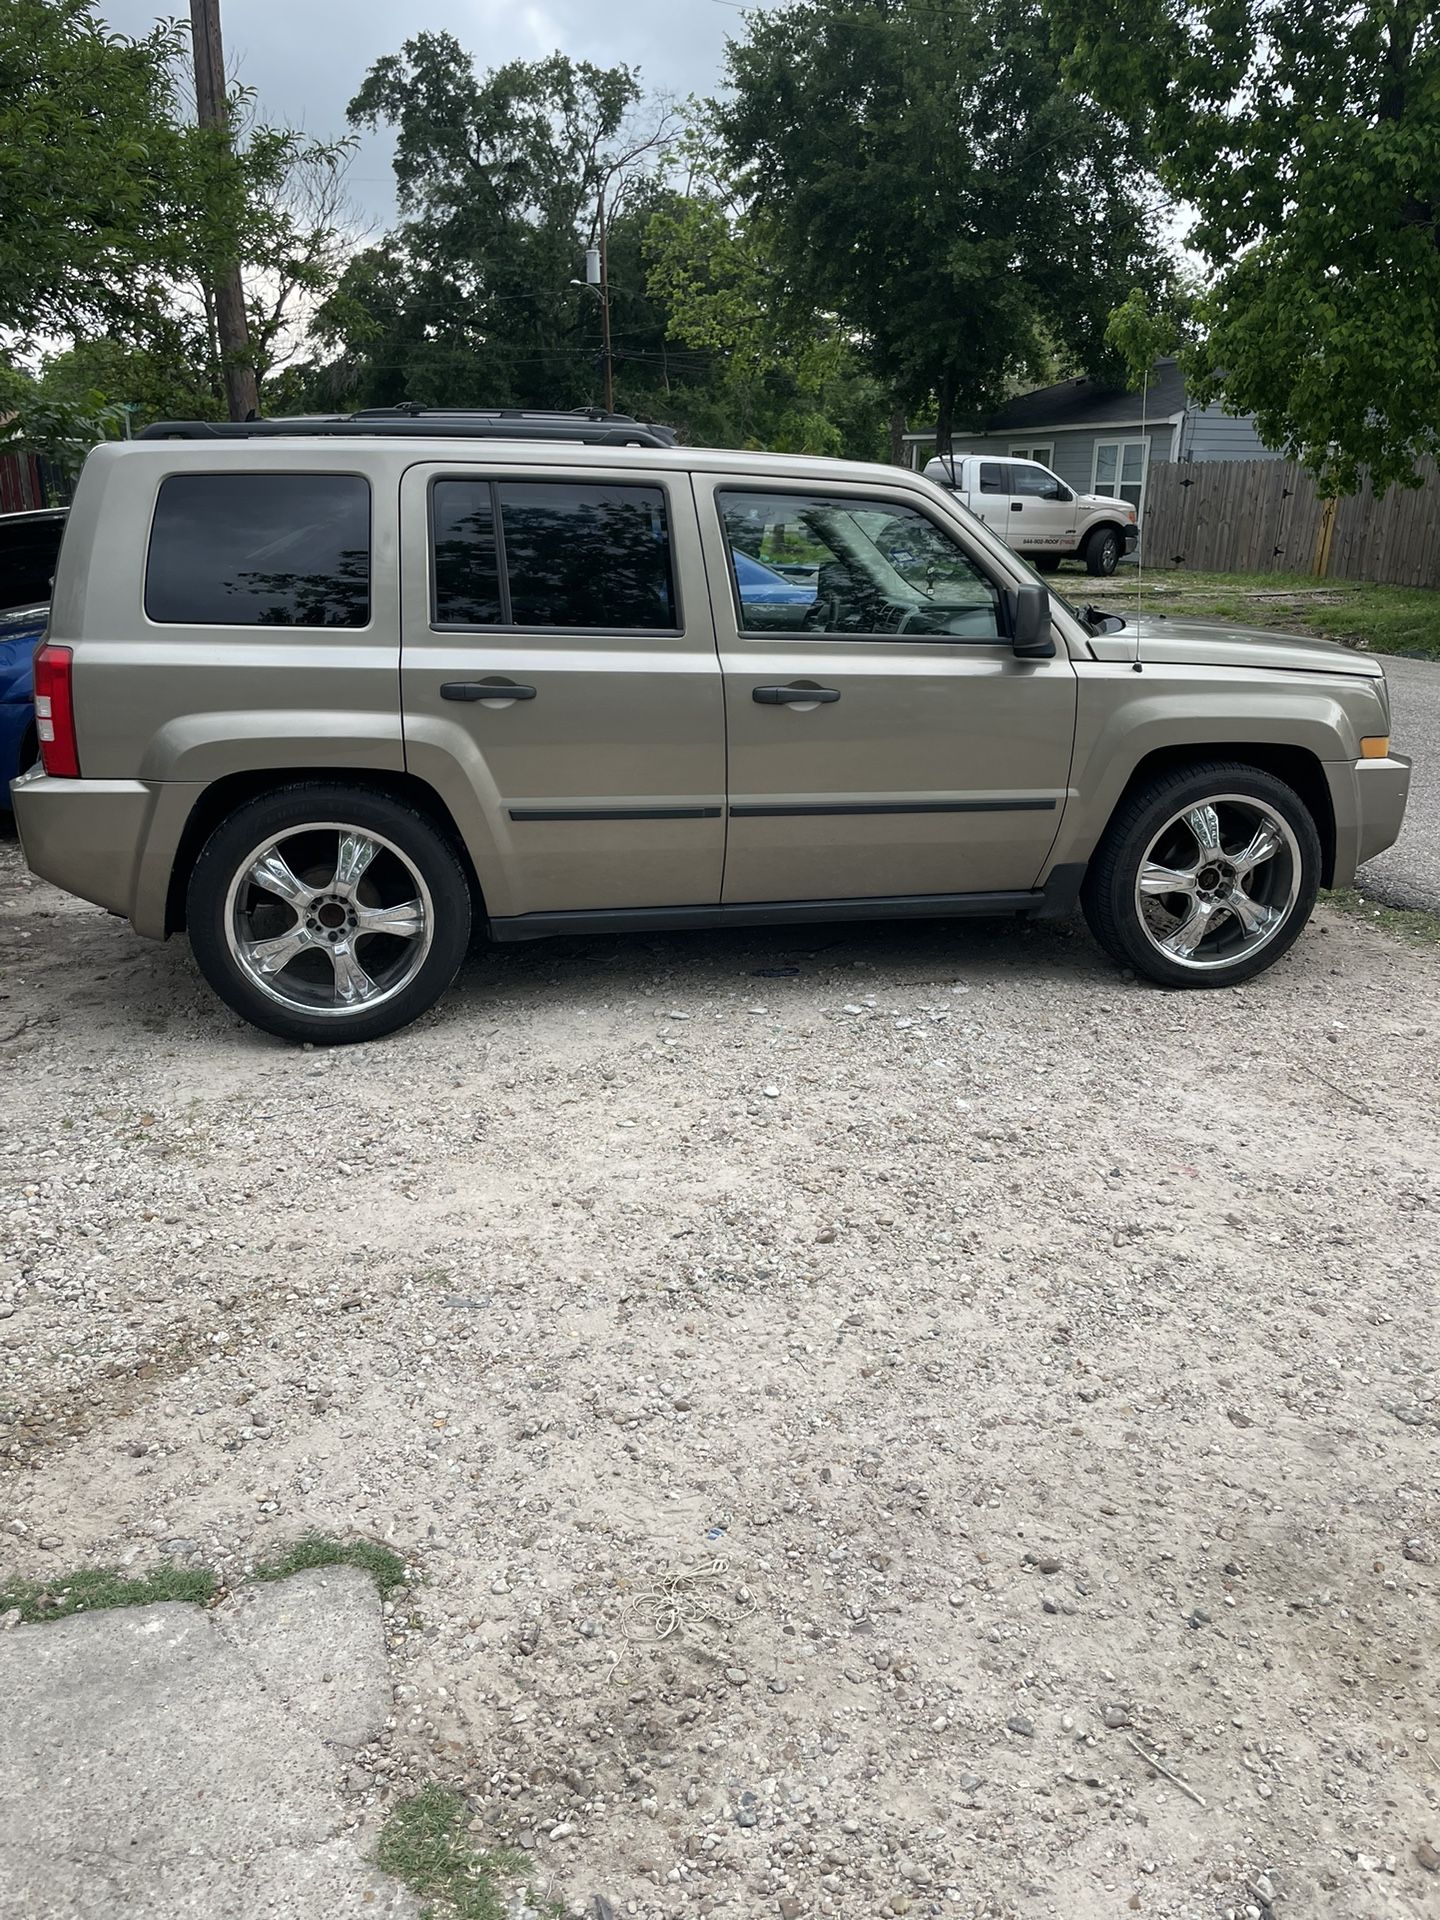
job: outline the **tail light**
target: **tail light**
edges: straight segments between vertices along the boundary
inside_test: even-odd
[[[46,643],[41,645],[34,656],[34,689],[37,730],[45,773],[53,777],[79,778],[80,772],[74,717],[72,680],[73,656],[71,648]]]

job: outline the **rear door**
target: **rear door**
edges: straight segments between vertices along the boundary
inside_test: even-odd
[[[1009,541],[1011,537],[1011,470],[1009,462],[982,459],[969,463],[976,476],[969,495],[969,505],[981,520],[1003,539]]]
[[[413,466],[402,486],[403,606],[402,688],[407,764],[445,788],[460,768],[471,819],[465,825],[492,915],[718,903],[724,844],[724,730],[722,686],[688,475],[629,467],[519,468],[481,461]]]

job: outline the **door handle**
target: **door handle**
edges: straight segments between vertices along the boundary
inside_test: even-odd
[[[443,699],[453,701],[496,701],[531,700],[537,697],[536,687],[516,683],[489,681],[453,681],[441,684],[440,694]]]
[[[1023,511],[1023,502],[1017,501],[1011,501],[1010,508],[1010,512],[1019,512]]]
[[[816,704],[827,704],[837,702],[841,697],[838,689],[809,686],[758,686],[753,689],[753,699],[756,703],[774,705],[811,703]]]

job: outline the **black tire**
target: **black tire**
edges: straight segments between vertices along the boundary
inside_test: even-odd
[[[1085,917],[1096,940],[1112,958],[1158,984],[1184,988],[1234,986],[1273,965],[1297,940],[1313,911],[1323,858],[1316,823],[1300,795],[1278,778],[1242,763],[1212,762],[1160,775],[1136,788],[1122,801],[1089,865],[1081,897]],[[1274,897],[1263,901],[1259,889],[1247,894],[1280,920],[1251,950],[1241,950],[1242,924],[1234,913],[1216,913],[1209,959],[1204,947],[1188,962],[1162,954],[1147,926],[1147,914],[1184,920],[1183,895],[1143,903],[1138,892],[1140,871],[1160,834],[1186,809],[1199,809],[1214,801],[1223,834],[1228,825],[1230,842],[1239,838],[1249,802],[1287,823],[1294,842],[1280,845],[1262,878]],[[1223,871],[1225,841],[1213,865],[1201,872]],[[1235,957],[1225,959],[1227,938]]]
[[[405,1026],[431,1007],[451,984],[467,951],[472,923],[471,891],[465,868],[449,836],[423,812],[387,796],[339,782],[306,781],[288,784],[240,806],[213,830],[192,870],[187,890],[187,928],[197,963],[211,987],[227,1005],[257,1027],[293,1042],[333,1045],[369,1041]],[[314,949],[282,967],[312,968],[313,984],[280,982],[268,991],[256,984],[227,938],[227,922],[236,925],[230,889],[279,915],[294,915],[293,927],[276,929],[283,934],[299,930],[306,911],[252,887],[246,895],[244,877],[268,841],[283,841],[301,853],[313,849],[322,869],[329,856],[339,878],[339,855],[325,856],[324,847],[340,844],[340,830],[352,828],[378,845],[369,867],[350,891],[357,913],[381,911],[388,905],[382,892],[367,905],[362,898],[368,888],[413,895],[419,932],[393,935],[385,931],[320,933],[305,943]],[[330,965],[332,993],[338,998],[341,961],[322,945],[324,939],[338,940],[344,951],[363,951],[367,968],[375,951],[395,957],[370,985],[382,998],[332,1010],[284,1003],[275,994],[324,996],[324,968]],[[302,873],[307,889],[320,883]],[[428,947],[407,944],[428,937]]]
[[[1041,554],[1028,556],[1037,570],[1042,573],[1052,573],[1057,572],[1061,563],[1061,556],[1053,554]]]
[[[1084,559],[1088,573],[1093,576],[1109,576],[1114,574],[1121,554],[1121,537],[1119,531],[1113,527],[1102,527],[1094,530],[1087,538],[1084,549]]]

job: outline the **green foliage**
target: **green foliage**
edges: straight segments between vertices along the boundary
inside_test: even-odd
[[[1322,901],[1342,912],[1365,921],[1402,940],[1427,949],[1440,949],[1440,914],[1424,909],[1396,908],[1367,898],[1353,888],[1324,891],[1320,897]]]
[[[1326,493],[1351,492],[1367,468],[1376,489],[1413,481],[1414,461],[1440,447],[1440,19],[1426,0],[1048,0],[1057,33],[1072,50],[1071,69],[1155,154],[1163,179],[1198,215],[1191,239],[1216,274],[1196,313],[1200,340],[1188,360],[1195,399],[1222,398],[1232,412],[1253,412],[1262,439],[1312,468]]]
[[[433,1784],[394,1809],[380,1835],[375,1858],[379,1867],[404,1883],[429,1904],[423,1912],[437,1920],[502,1920],[505,1912],[504,1884],[524,1874],[525,1857],[508,1851],[477,1853],[469,1844],[467,1807],[458,1793]]]
[[[795,5],[746,18],[747,38],[730,44],[731,99],[718,110],[727,153],[770,258],[782,267],[790,297],[832,314],[860,344],[875,375],[911,408],[936,399],[942,448],[957,416],[977,416],[999,403],[1012,379],[1043,376],[1053,348],[1096,374],[1111,370],[1104,334],[1107,316],[1130,284],[1159,285],[1164,270],[1151,241],[1153,202],[1137,153],[1114,118],[1061,80],[1059,61],[1036,0],[978,0],[962,9],[925,0],[796,0]]]
[[[1105,605],[1127,614],[1140,592],[1145,612],[1310,633],[1377,652],[1440,661],[1440,590],[1290,573],[1224,574],[1182,570],[1154,572],[1147,569],[1139,579],[1088,582],[1085,591]]]
[[[163,24],[134,42],[107,31],[91,0],[6,0],[0,11],[0,325],[13,335],[63,334],[78,326],[124,323],[163,300],[163,277],[181,266],[186,251],[182,208],[194,203],[199,157],[192,132],[177,120],[174,70],[179,44],[177,29]]]
[[[25,1622],[46,1622],[80,1612],[178,1601],[204,1605],[215,1597],[217,1582],[211,1573],[163,1565],[138,1578],[128,1577],[113,1569],[87,1569],[43,1582],[13,1581],[0,1586],[0,1615],[17,1608]]]
[[[255,1580],[267,1582],[286,1579],[299,1572],[318,1567],[346,1565],[359,1568],[372,1575],[382,1596],[406,1581],[405,1563],[399,1556],[379,1543],[365,1539],[340,1540],[320,1533],[306,1534],[275,1558],[256,1567],[252,1576]]]

